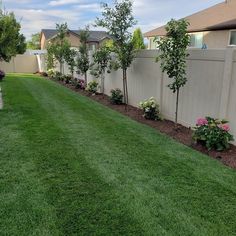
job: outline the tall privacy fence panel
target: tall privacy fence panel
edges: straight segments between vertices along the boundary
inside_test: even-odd
[[[218,118],[226,118],[231,122],[232,132],[236,137],[236,50],[233,48],[217,49],[207,50],[193,49],[189,50],[189,56],[187,60],[187,73],[188,81],[185,87],[181,89],[179,108],[179,122],[186,126],[194,126],[197,118],[204,116],[210,116]],[[147,99],[153,96],[157,99],[160,105],[163,116],[168,119],[174,120],[175,114],[175,95],[167,86],[171,80],[167,76],[163,74],[160,68],[160,64],[155,62],[157,54],[157,50],[143,50],[137,54],[136,58],[132,65],[128,71],[128,79],[129,103],[136,107],[140,101]],[[105,93],[110,96],[110,90],[114,88],[118,88],[122,89],[122,72],[119,70],[106,75],[105,82]],[[95,78],[89,76],[89,81]]]
[[[39,71],[39,64],[37,58],[37,56],[33,55],[17,55],[16,57],[12,58],[10,62],[9,63],[5,62],[0,62],[0,69],[5,71],[7,73],[34,73],[38,71]]]

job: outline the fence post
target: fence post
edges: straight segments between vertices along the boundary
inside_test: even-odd
[[[233,67],[233,63],[234,49],[235,48],[230,46],[226,48],[225,55],[225,60],[223,77],[221,94],[220,107],[219,114],[219,118],[223,119],[226,118],[227,118],[228,110],[228,106],[230,89],[232,77]]]
[[[163,110],[162,106],[163,108],[163,96],[164,82],[164,72],[161,72],[160,87],[160,102],[159,100],[160,106],[160,112],[164,111]]]

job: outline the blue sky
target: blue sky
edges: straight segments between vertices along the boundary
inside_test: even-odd
[[[70,29],[78,29],[83,27],[88,24],[92,24],[101,11],[100,5],[100,1],[90,0],[3,0],[3,4],[8,11],[14,11],[17,18],[21,21],[22,27],[22,32],[26,35],[27,39],[33,33],[39,32],[43,28],[55,28],[55,23],[67,22]],[[138,22],[137,27],[141,28],[143,32],[147,31],[162,25],[172,18],[181,18],[206,8],[223,1],[224,0],[196,0],[198,1],[190,0],[134,0],[134,15]],[[113,0],[104,0],[102,1],[112,5]]]

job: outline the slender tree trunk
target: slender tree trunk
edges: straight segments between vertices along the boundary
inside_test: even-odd
[[[87,85],[87,73],[86,71],[84,75],[85,83],[85,88]]]
[[[125,82],[124,69],[123,72],[123,96],[124,104],[126,104],[126,95]]]
[[[175,120],[175,125],[177,128],[178,120],[178,115],[179,101],[179,93],[180,91],[178,87],[177,92],[176,101],[176,105]]]
[[[60,72],[62,75],[62,62],[60,62]]]
[[[123,69],[123,86],[124,98],[124,102],[126,106],[125,107],[127,111],[128,99],[128,94],[127,79],[127,70],[125,69]]]
[[[125,71],[126,77],[125,81],[126,83],[126,100],[127,106],[129,102],[128,89],[127,78],[127,74]]]
[[[105,72],[103,69],[101,77],[101,91],[104,98],[104,94],[105,90],[104,92],[105,88],[104,84],[105,76]]]

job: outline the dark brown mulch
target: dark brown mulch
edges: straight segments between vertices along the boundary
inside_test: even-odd
[[[58,82],[61,84],[82,95],[87,96],[96,101],[121,113],[141,123],[148,125],[173,138],[179,142],[196,150],[208,155],[212,158],[217,159],[225,165],[236,169],[236,146],[232,145],[231,144],[230,149],[222,152],[214,151],[208,151],[205,147],[200,144],[194,143],[192,139],[192,132],[191,128],[189,128],[179,125],[177,131],[174,122],[168,120],[158,121],[154,121],[145,119],[142,115],[142,111],[135,107],[128,105],[126,108],[125,105],[115,105],[111,104],[108,96],[99,94],[95,95],[83,90],[77,89],[73,86],[69,84],[65,84],[62,82]]]

